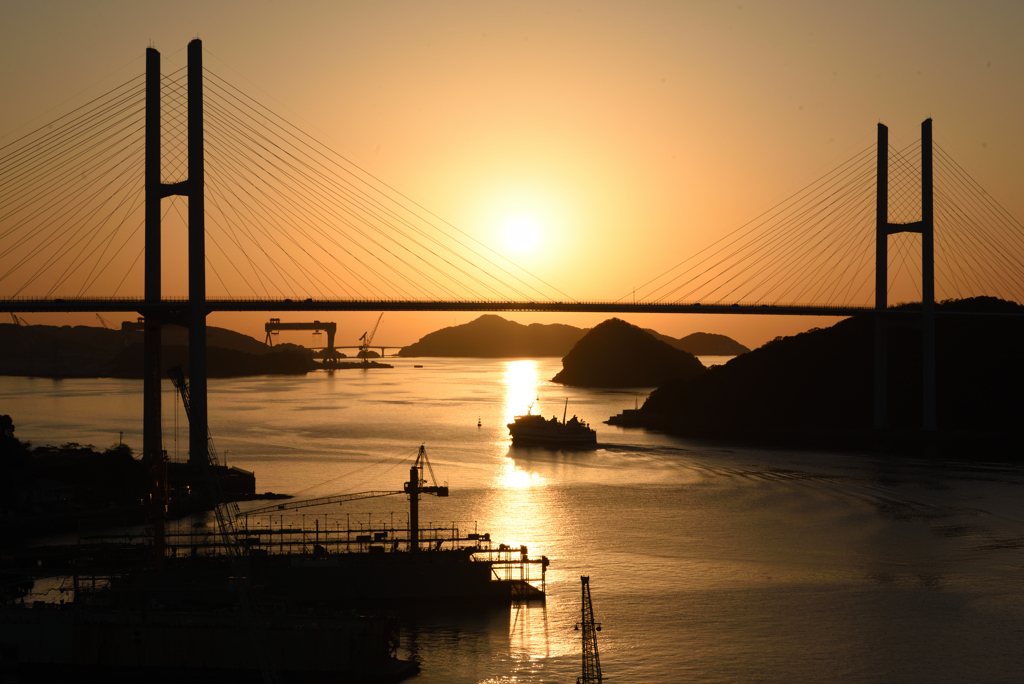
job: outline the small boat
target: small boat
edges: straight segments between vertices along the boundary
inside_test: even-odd
[[[557,447],[574,447],[578,448],[596,445],[596,432],[574,415],[570,420],[566,421],[567,399],[561,422],[554,416],[549,419],[533,414],[531,404],[526,415],[515,416],[514,422],[507,424],[514,445],[533,445]]]

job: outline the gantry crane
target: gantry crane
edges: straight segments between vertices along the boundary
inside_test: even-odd
[[[250,510],[243,513],[236,513],[236,518],[240,515],[248,515],[290,510],[320,505],[339,503],[363,499],[403,494],[408,494],[410,503],[409,528],[409,552],[419,552],[418,502],[420,493],[428,493],[443,497],[449,496],[449,489],[447,485],[438,486],[423,444],[421,445],[416,458],[409,472],[409,481],[404,484],[404,489],[400,491],[370,491],[358,493],[338,495],[274,504]],[[424,466],[428,470],[433,484],[427,485],[423,474]]]
[[[576,624],[575,630],[582,630],[582,674],[577,680],[577,684],[600,684],[602,680],[596,633],[601,631],[601,624],[594,621],[588,576],[581,576],[582,590],[582,622]]]
[[[337,360],[340,356],[335,347],[335,338],[337,327],[336,322],[322,322],[318,321],[291,323],[282,323],[279,318],[271,318],[269,322],[265,324],[266,337],[265,342],[268,346],[273,346],[272,337],[282,330],[313,330],[315,334],[322,330],[327,332],[327,346],[324,352],[325,362]]]

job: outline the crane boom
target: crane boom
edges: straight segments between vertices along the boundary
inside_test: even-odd
[[[369,491],[360,493],[327,496],[313,499],[307,499],[269,505],[239,513],[235,516],[268,513],[336,503],[343,503],[349,501],[394,495],[405,494],[405,491]]]
[[[366,359],[368,358],[367,354],[384,312],[382,312],[371,330],[363,334],[360,338],[361,342],[359,355]]]
[[[423,445],[421,445],[410,469],[409,479],[401,491],[371,491],[359,493],[345,494],[274,504],[247,511],[244,515],[267,513],[286,510],[291,510],[305,507],[401,494],[408,494],[410,510],[408,536],[410,553],[419,551],[418,507],[420,494],[433,494],[439,497],[449,497],[449,487],[445,485],[437,485],[432,468]],[[423,475],[424,466],[429,473],[433,484],[428,485]],[[235,516],[239,518],[242,514],[236,511]]]

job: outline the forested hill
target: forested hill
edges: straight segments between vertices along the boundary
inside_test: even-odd
[[[415,357],[531,358],[544,357],[564,357],[590,329],[561,324],[520,324],[493,314],[486,314],[466,324],[449,327],[430,333],[417,342],[402,349],[398,356]],[[704,333],[696,333],[677,339],[649,330],[651,334],[674,347],[695,355],[735,355],[749,351],[746,347],[726,336]]]
[[[563,359],[563,368],[551,381],[569,385],[587,387],[654,387],[673,379],[690,379],[704,372],[704,367],[695,356],[653,336],[650,332],[613,317],[589,330]]]
[[[89,326],[54,326],[42,325],[20,326],[12,324],[0,324],[0,374],[45,377],[142,377],[142,333],[137,331],[125,333],[120,330]],[[313,367],[306,351],[293,345],[279,345],[272,349],[251,337],[227,329],[210,326],[206,329],[209,354],[209,372],[212,377],[231,377],[282,373],[289,374],[304,373]],[[167,326],[162,330],[164,368],[182,363],[187,368],[188,329],[177,326]]]
[[[486,314],[466,324],[446,328],[430,333],[417,342],[401,349],[398,356],[407,357],[461,357],[494,358],[511,357],[528,358],[562,356],[567,353],[586,331],[572,326],[560,324],[537,324],[523,325],[492,314]]]
[[[695,356],[734,356],[748,352],[749,348],[724,335],[701,332],[694,333],[678,339],[662,334],[650,329],[645,329],[652,335],[676,348],[684,351]]]
[[[874,323],[870,316],[848,318],[829,328],[812,330],[792,337],[781,338],[688,380],[669,382],[651,394],[632,423],[684,435],[761,439],[771,435],[803,436],[869,430],[873,425]],[[1024,317],[977,315],[984,313],[1024,313],[1024,306],[992,298],[978,298],[941,303],[938,312],[967,314],[936,316],[938,425],[943,431],[1021,432],[1020,416],[1024,414],[1024,356],[1019,345],[1024,338]],[[888,331],[889,423],[895,429],[916,430],[922,423],[922,360],[920,327],[895,325]]]

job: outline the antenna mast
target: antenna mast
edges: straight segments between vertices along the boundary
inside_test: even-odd
[[[576,629],[580,630],[582,624],[582,674],[577,680],[577,684],[601,684],[602,677],[597,642],[596,633],[601,630],[601,624],[594,621],[588,576],[581,576],[582,590],[582,622],[576,625]]]

